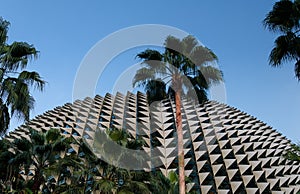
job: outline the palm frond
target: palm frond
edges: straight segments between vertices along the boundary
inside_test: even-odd
[[[205,47],[201,46],[198,46],[193,49],[191,54],[190,55],[190,59],[195,65],[200,66],[204,64],[206,64],[210,62],[217,61],[218,59],[216,55],[209,49]]]
[[[37,90],[43,91],[45,83],[44,79],[43,81],[42,79],[38,73],[33,71],[34,72],[25,71],[23,71],[19,74],[18,79],[25,81],[23,82],[31,86],[35,86],[35,88],[39,89]]]
[[[22,151],[26,151],[31,149],[31,145],[30,141],[24,138],[20,138],[22,139],[16,139],[13,141],[13,145],[17,150]]]
[[[188,90],[192,90],[194,88],[201,88],[205,90],[207,90],[209,87],[209,83],[208,81],[204,76],[200,70],[198,70],[197,76],[187,76],[187,79],[183,79],[183,82],[184,86],[188,88]],[[186,83],[187,82],[189,83]]]
[[[163,55],[162,57],[161,53],[155,50],[150,49],[146,49],[146,50],[138,54],[137,55],[136,57],[144,61],[162,61]]]
[[[36,130],[30,128],[29,130],[30,132],[30,138],[34,146],[35,145],[44,145],[46,143],[46,139],[44,133],[36,131]]]
[[[200,104],[208,100],[207,95],[207,91],[209,87],[207,82],[204,77],[205,76],[199,75],[194,77],[188,76],[186,77],[188,78],[183,79],[183,83],[184,89],[182,94],[186,99],[191,100],[198,104],[198,103]]]
[[[198,99],[198,103],[201,104],[207,101],[208,99],[207,94],[208,96],[207,92],[208,91],[203,88],[195,88],[194,91],[196,94]],[[189,93],[192,91],[191,90],[190,89],[187,93],[187,99],[191,99],[189,98],[193,95]]]
[[[163,55],[157,51],[155,50],[148,49],[138,54],[137,55],[136,57],[142,60],[142,62],[141,64],[145,65],[146,68],[158,74],[165,74],[166,72],[165,64],[163,62]]]
[[[166,98],[167,97],[166,88],[166,84],[160,79],[156,79],[158,80],[152,80],[148,81],[146,85],[145,86],[146,93],[147,95],[148,103],[150,104],[155,101],[159,101]]]
[[[45,139],[48,140],[46,141],[50,143],[55,141],[61,137],[61,133],[60,130],[52,128],[53,129],[48,130],[45,135]]]
[[[106,193],[110,193],[117,190],[117,186],[115,182],[107,179],[101,179],[95,183],[94,186],[94,190],[99,190],[101,192]]]
[[[159,171],[154,171],[156,172],[151,172],[149,179],[149,188],[153,194],[168,193],[171,187],[170,180],[166,177]]]
[[[183,38],[182,40],[183,46],[183,54],[187,56],[188,57],[192,51],[197,45],[198,47],[198,42],[196,38],[194,36],[190,35],[187,35],[189,36]]]
[[[128,193],[133,193],[131,194],[137,193],[150,194],[150,191],[146,184],[140,181],[128,180],[130,181],[126,182],[124,186],[122,186],[121,190],[117,193],[125,193],[123,194]]]
[[[263,21],[264,26],[271,31],[278,32],[276,31],[282,32],[286,32],[290,31],[294,28],[298,28],[299,26],[300,13],[299,12],[298,6],[296,6],[295,2],[293,2],[289,0],[280,0],[274,4],[273,9],[268,13]]]
[[[153,69],[144,67],[140,69],[136,72],[136,73],[134,77],[133,83],[132,83],[134,88],[136,86],[140,87],[140,86],[144,87],[147,83],[147,81],[155,79],[155,71]]]
[[[275,66],[275,67],[281,65],[283,61],[284,62],[291,60],[297,59],[297,54],[294,46],[297,45],[298,39],[299,38],[296,38],[295,34],[291,33],[287,33],[287,34],[280,36],[275,40],[275,45],[271,52],[269,56],[269,61],[270,65]]]
[[[5,20],[1,17],[0,18],[0,45],[4,45],[7,40],[7,36],[8,28],[10,24],[9,22]]]
[[[295,64],[295,70],[294,68],[295,75],[299,82],[300,80],[300,60],[298,60]]]
[[[8,98],[8,96],[12,96],[9,98],[17,98],[17,96],[14,91],[15,83],[16,79],[14,78],[7,78],[3,80],[0,92],[1,92],[0,94],[2,99]]]
[[[11,108],[11,115],[14,115],[15,112],[18,119],[23,118],[26,120],[30,119],[29,118],[29,114],[31,109],[33,109],[34,101],[33,97],[30,94],[29,89],[27,84],[23,82],[23,80],[18,79],[10,77],[5,79],[2,83],[3,84],[1,90],[1,96],[6,99],[5,103]]]
[[[39,53],[35,48],[34,46],[29,44],[25,42],[14,42],[10,45],[7,45],[5,54],[1,57],[1,62],[2,68],[4,68],[10,71],[14,71],[20,69],[24,69],[27,65],[29,61],[29,60],[38,58],[38,53]]]
[[[166,39],[164,44],[165,48],[168,52],[179,53],[183,53],[183,44],[180,39],[177,38],[173,36],[168,36]]]
[[[29,120],[30,111],[33,109],[34,103],[35,101],[31,95],[19,95],[17,99],[11,107],[11,115],[13,115],[17,118],[22,120],[23,119],[27,121]]]
[[[6,133],[9,126],[10,116],[8,107],[3,103],[2,99],[0,99],[0,136],[4,135]]]
[[[201,66],[199,70],[203,76],[205,80],[208,84],[208,85],[217,84],[223,81],[223,74],[221,70],[215,67],[211,66]]]

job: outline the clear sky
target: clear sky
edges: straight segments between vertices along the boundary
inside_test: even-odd
[[[11,22],[9,33],[9,41],[26,41],[33,44],[41,52],[38,60],[30,64],[29,68],[38,71],[48,83],[45,92],[41,93],[32,92],[36,99],[35,109],[32,113],[33,117],[57,106],[73,101],[72,96],[74,80],[78,69],[84,57],[95,44],[110,34],[127,27],[144,24],[161,24],[175,27],[195,36],[206,46],[213,50],[219,58],[219,65],[224,74],[227,98],[226,103],[250,114],[265,122],[295,142],[300,141],[300,128],[298,123],[300,114],[300,85],[294,77],[293,64],[287,64],[280,68],[271,68],[268,64],[268,55],[272,47],[276,35],[264,29],[262,22],[266,13],[270,10],[275,1],[267,0],[263,1],[259,0],[246,1],[242,0],[220,1],[199,0],[181,1],[163,1],[159,0],[147,1],[128,0],[124,1],[106,1],[92,0],[88,1],[60,0],[43,1],[31,0],[10,0],[1,2],[0,11],[0,16]],[[95,92],[101,95],[112,91],[113,84],[108,84],[119,77],[125,69],[139,62],[134,58],[135,52],[143,51],[144,47],[129,50],[129,51],[113,60],[104,77],[100,78]],[[17,126],[19,122],[13,121],[11,128]],[[107,55],[99,52],[99,57]]]

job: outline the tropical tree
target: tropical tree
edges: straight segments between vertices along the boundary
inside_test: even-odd
[[[299,24],[300,16],[300,1],[296,0],[295,1],[287,0],[280,0],[274,4],[273,8],[266,16],[263,22],[264,26],[269,30],[280,34],[275,41],[275,45],[271,51],[269,57],[269,62],[271,66],[276,67],[280,66],[286,62],[295,62],[294,69],[295,75],[298,80],[300,80],[300,39],[299,35],[300,31],[300,22]]]
[[[0,187],[3,193],[6,192],[11,191],[12,189],[12,181],[15,180],[18,182],[21,179],[18,179],[18,172],[19,174],[18,168],[17,168],[9,163],[10,159],[14,157],[14,153],[12,153],[9,149],[11,148],[10,143],[7,139],[3,139],[1,140],[0,141]]]
[[[72,138],[66,137],[61,135],[59,129],[51,129],[45,132],[40,132],[29,129],[27,138],[15,139],[13,142],[6,139],[0,140],[0,189],[4,192],[31,193],[62,193],[66,194],[70,193],[90,193],[94,192],[107,193],[130,193],[151,193],[156,194],[163,193],[167,193],[170,187],[170,181],[160,172],[148,172],[141,170],[137,171],[125,169],[110,164],[98,158],[83,139],[76,140]],[[129,149],[140,149],[144,141],[141,139],[135,139],[123,130],[112,129],[106,131],[107,136],[120,145]],[[120,155],[119,160],[122,160],[124,156]],[[75,151],[72,147],[79,147]]]
[[[154,89],[148,86],[152,84],[154,80],[160,79],[159,81],[164,80],[165,85],[161,84],[162,87],[168,86],[165,90],[168,94],[175,97],[176,111],[176,122],[178,145],[179,180],[179,186],[180,194],[185,193],[184,157],[182,124],[181,109],[181,96],[191,97],[194,92],[196,95],[193,100],[197,100],[201,103],[207,100],[207,91],[210,86],[215,83],[218,83],[223,80],[222,72],[212,65],[217,61],[217,57],[211,50],[206,47],[199,45],[197,40],[192,36],[187,36],[181,40],[172,36],[168,36],[165,41],[164,45],[165,47],[163,53],[156,50],[148,49],[138,54],[137,57],[142,60],[142,62],[145,66],[137,71],[133,81],[133,86],[145,87],[147,93],[156,93],[150,90]],[[161,88],[154,88],[157,90],[164,90]]]
[[[97,143],[93,145],[96,150],[101,150],[105,152],[107,148],[110,144],[106,137],[123,147],[127,148],[120,152],[116,151],[115,155],[112,156],[115,161],[115,165],[108,163],[110,162],[101,161],[98,166],[100,172],[99,176],[102,178],[95,179],[94,184],[93,190],[104,194],[109,193],[127,194],[138,193],[151,193],[156,194],[163,193],[167,193],[170,187],[170,183],[168,179],[160,172],[147,172],[143,170],[132,170],[128,169],[120,168],[118,164],[121,164],[125,157],[128,157],[128,154],[124,153],[127,149],[136,150],[140,150],[145,143],[143,139],[139,138],[134,138],[128,133],[124,130],[114,128],[106,129],[104,136],[104,131],[97,131],[95,135],[95,139],[97,139]]]
[[[43,193],[84,193],[86,189],[87,183],[86,185],[86,180],[87,174],[90,169],[85,162],[85,160],[80,157],[76,152],[70,152],[72,153],[67,152],[64,156],[60,158],[54,163],[48,167],[44,171],[44,176],[47,177],[43,189]]]
[[[47,174],[50,178],[47,185],[47,189],[49,193],[91,193],[95,187],[95,181],[100,175],[98,169],[102,169],[104,165],[102,161],[94,154],[83,139],[81,139],[73,143],[79,147],[78,151],[76,152],[71,149],[66,153],[64,157],[59,159],[52,167],[47,169]],[[53,175],[55,175],[57,180],[53,180]]]
[[[126,149],[123,149],[123,151],[120,150],[116,150],[112,157],[115,163],[111,164],[112,163],[102,161],[100,166],[101,170],[100,177],[101,175],[101,179],[95,181],[94,190],[99,190],[102,194],[115,193],[151,193],[146,183],[144,182],[146,177],[146,172],[142,171],[135,171],[127,169],[120,168],[118,164],[122,163],[123,160],[126,155]],[[114,128],[110,128],[104,132],[100,130],[96,132],[96,137],[103,139],[101,140],[97,139],[96,145],[98,151],[100,149],[104,152],[110,150],[111,143],[112,142],[102,138],[108,138],[122,147],[129,149],[133,149],[137,150],[142,148],[141,147],[144,143],[144,141],[140,139],[135,139],[131,137],[129,133],[124,130]]]
[[[148,103],[150,104],[154,102],[159,101],[163,99],[167,98],[166,84],[160,79],[156,79],[158,80],[148,80],[150,81],[146,83],[145,88],[145,89],[147,96]]]
[[[101,174],[101,179],[95,181],[94,188],[96,190],[101,191],[99,192],[104,194],[115,193],[146,193],[144,194],[149,193],[151,192],[148,186],[145,181],[150,178],[149,177],[149,172],[147,173],[143,171],[131,171],[126,169],[122,169],[118,167],[105,163],[107,164],[100,166],[103,168]]]
[[[45,178],[46,176],[45,172],[60,159],[60,153],[66,150],[74,140],[71,138],[65,137],[61,135],[60,130],[56,129],[49,129],[46,133],[40,132],[29,128],[29,138],[15,139],[12,143],[12,147],[15,154],[9,162],[11,164],[14,166],[18,166],[18,170],[24,170],[25,174],[33,174],[32,178],[29,181],[30,188],[34,193],[38,193],[42,184],[43,186],[46,182]]]
[[[295,161],[299,161],[300,163],[300,144],[292,144],[291,147],[291,149],[287,150],[287,151],[283,156],[288,159],[291,160]]]
[[[26,71],[25,69],[31,59],[36,59],[38,55],[38,52],[33,45],[31,45],[26,42],[19,42],[7,43],[8,38],[7,34],[10,23],[2,18],[0,16],[0,136],[6,133],[9,126],[11,116],[15,116],[20,119],[28,120],[30,111],[33,107],[34,103],[34,99],[30,93],[30,87],[32,86],[41,91],[44,89],[45,82],[40,76],[37,72],[31,71]]]

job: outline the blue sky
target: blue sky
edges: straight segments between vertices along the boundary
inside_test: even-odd
[[[286,64],[280,68],[271,68],[268,64],[268,55],[272,47],[276,35],[264,29],[262,23],[263,18],[272,7],[275,1],[263,1],[259,0],[245,1],[240,0],[224,1],[193,0],[187,1],[138,1],[134,0],[126,1],[101,1],[93,0],[89,1],[53,0],[49,1],[19,0],[1,1],[0,16],[11,22],[9,33],[9,41],[26,41],[33,44],[41,52],[38,60],[30,64],[29,68],[38,71],[48,83],[45,92],[41,93],[32,92],[36,99],[35,109],[32,113],[33,117],[57,106],[73,101],[72,96],[74,80],[78,69],[84,57],[95,44],[110,34],[127,27],[145,24],[159,24],[175,27],[195,36],[206,46],[213,50],[219,58],[219,65],[224,74],[227,99],[227,103],[260,119],[276,129],[295,142],[300,140],[299,126],[298,122],[300,113],[300,85],[294,77],[293,64]],[[114,81],[125,69],[138,62],[134,57],[135,53],[143,50],[145,48],[136,48],[128,51],[119,56],[112,61],[106,75],[99,80],[95,93],[103,94],[112,90],[113,85],[108,83]],[[11,128],[17,126],[19,122],[13,121]],[[99,57],[105,56],[105,53],[99,53]]]

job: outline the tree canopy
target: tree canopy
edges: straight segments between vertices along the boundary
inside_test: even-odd
[[[26,42],[19,42],[15,41],[10,44],[8,41],[8,31],[10,23],[2,18],[0,16],[0,136],[6,133],[7,129],[8,129],[11,117],[15,116],[19,119],[28,120],[30,115],[29,115],[34,106],[34,99],[30,92],[30,87],[33,87],[41,91],[44,89],[45,82],[37,72],[33,71],[27,71],[26,68],[30,61],[37,58],[39,53],[34,46]]]
[[[144,87],[148,96],[148,103],[166,98],[168,95],[175,98],[176,112],[176,123],[178,151],[179,190],[180,194],[186,193],[185,184],[184,159],[184,148],[181,109],[181,97],[185,96],[189,99],[193,100],[197,103],[202,103],[207,101],[207,91],[212,84],[221,82],[224,79],[221,71],[213,65],[217,60],[217,56],[208,48],[198,44],[198,42],[195,37],[189,35],[181,40],[173,36],[168,36],[165,41],[164,46],[164,51],[160,52],[152,49],[147,49],[136,56],[142,60],[143,67],[136,72],[133,82],[133,86],[137,85]]]
[[[295,77],[300,81],[300,39],[299,35],[300,29],[300,22],[299,24],[300,16],[300,1],[298,0],[293,1],[289,0],[280,0],[274,4],[272,10],[268,13],[263,21],[265,27],[272,32],[281,34],[276,38],[274,46],[270,53],[269,58],[269,62],[271,66],[276,67],[280,66],[287,62],[294,62],[294,67]]]

